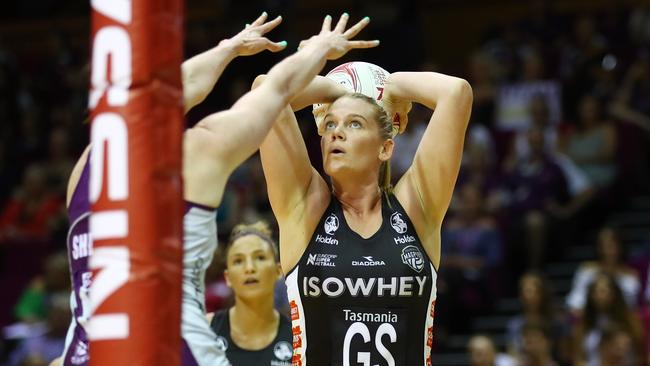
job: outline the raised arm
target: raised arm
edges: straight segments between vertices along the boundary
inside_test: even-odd
[[[425,224],[430,227],[439,227],[449,205],[460,166],[465,134],[469,119],[472,103],[472,91],[470,86],[465,80],[433,72],[399,72],[391,75],[383,97],[397,105],[407,102],[417,102],[434,111],[416,153],[412,165],[396,185],[396,194],[401,190],[411,197],[415,197],[421,209]]]
[[[283,50],[286,46],[286,42],[273,42],[263,36],[282,22],[281,15],[266,23],[268,14],[264,12],[261,16],[232,38],[223,40],[215,47],[186,60],[181,66],[183,85],[184,108],[186,112],[203,101],[214,87],[227,65],[237,56],[247,56],[256,54],[265,50],[276,52]]]
[[[267,75],[265,82],[239,99],[231,109],[208,116],[191,129],[186,132],[184,159],[188,163],[184,172],[186,199],[206,205],[217,206],[220,202],[226,179],[234,169],[257,150],[281,111],[292,100],[294,96],[307,86],[323,67],[327,59],[339,58],[353,48],[366,48],[378,45],[378,41],[350,41],[369,21],[365,19],[344,33],[348,15],[344,14],[334,30],[331,30],[331,17],[326,17],[321,32],[304,43],[298,52],[274,66]]]
[[[282,267],[286,274],[297,263],[309,238],[307,238],[317,223],[319,215],[307,215],[307,211],[323,211],[329,203],[329,191],[326,182],[312,166],[293,110],[298,110],[316,103],[330,103],[346,92],[345,88],[325,77],[317,76],[304,91],[293,99],[290,106],[285,108],[260,147],[260,154],[267,186],[269,200],[280,229],[280,255]],[[256,84],[261,81],[258,77]]]

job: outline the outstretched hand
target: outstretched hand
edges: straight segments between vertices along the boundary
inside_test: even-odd
[[[286,41],[278,42],[274,42],[263,36],[267,33],[279,25],[282,21],[281,15],[270,21],[266,22],[268,15],[265,11],[261,16],[256,19],[252,24],[248,25],[236,35],[229,39],[224,40],[223,42],[232,46],[238,56],[247,56],[254,55],[263,51],[268,50],[272,52],[278,52],[286,48],[287,44]]]
[[[367,41],[352,41],[351,39],[357,35],[370,21],[368,17],[366,17],[347,30],[345,30],[349,17],[348,13],[344,13],[341,17],[333,30],[331,29],[332,21],[332,17],[328,15],[325,18],[320,33],[311,37],[310,39],[302,41],[299,46],[299,50],[305,47],[312,47],[324,48],[328,50],[327,57],[328,60],[334,60],[339,58],[346,54],[350,49],[369,48],[379,46],[379,40]]]

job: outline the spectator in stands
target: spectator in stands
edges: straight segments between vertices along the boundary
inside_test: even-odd
[[[640,52],[639,58],[635,63],[630,66],[610,107],[610,112],[615,117],[627,122],[635,124],[646,131],[650,133],[650,50],[645,50]]]
[[[450,308],[439,308],[444,314],[448,309],[450,314],[441,317],[450,326],[456,329],[465,329],[470,325],[466,322],[475,315],[489,309],[491,301],[498,290],[496,286],[500,283],[497,270],[502,260],[502,242],[494,219],[485,212],[482,194],[478,187],[467,183],[459,192],[459,210],[456,216],[448,220],[442,231],[443,253],[445,264],[441,269],[439,283],[444,283],[439,288],[445,298],[444,305]]]
[[[578,122],[575,130],[567,136],[564,142],[560,144],[561,151],[569,156],[586,175],[594,186],[600,189],[607,188],[613,184],[617,175],[617,170],[615,158],[617,143],[616,131],[612,123],[601,116],[601,101],[596,97],[588,94],[582,96],[579,102]]]
[[[528,272],[521,277],[519,284],[519,297],[522,307],[522,312],[509,320],[507,326],[507,338],[508,350],[511,355],[518,355],[524,352],[525,332],[526,327],[537,327],[543,330],[544,335],[555,341],[549,345],[549,351],[558,359],[563,360],[568,358],[568,346],[567,342],[568,330],[564,324],[565,320],[564,316],[557,307],[553,297],[553,293],[545,277],[537,272]]]
[[[604,329],[602,333],[598,348],[600,365],[605,366],[629,366],[638,365],[630,355],[632,355],[634,351],[632,336],[628,332],[616,327],[610,327]]]
[[[15,190],[14,196],[0,213],[0,243],[11,241],[21,241],[47,240],[53,228],[53,224],[62,213],[62,200],[49,192],[46,182],[46,173],[40,165],[32,164],[25,170],[21,186]]]
[[[513,366],[516,364],[514,359],[506,354],[501,353],[497,353],[497,351],[493,341],[487,335],[475,335],[470,338],[467,346],[469,357],[469,362],[470,366]]]
[[[485,127],[479,125],[469,128],[466,137],[460,170],[455,189],[455,193],[452,199],[448,215],[450,217],[456,214],[459,209],[460,197],[459,193],[465,185],[472,185],[480,190],[484,203],[484,212],[493,215],[498,218],[507,202],[508,196],[503,190],[503,178],[496,166],[496,157],[494,149],[494,143]]]
[[[532,127],[528,133],[528,138],[531,152],[528,158],[518,162],[514,169],[505,180],[511,196],[509,210],[512,220],[514,218],[515,242],[526,243],[526,248],[518,248],[517,257],[524,253],[527,257],[527,269],[539,269],[545,259],[545,250],[549,242],[547,238],[551,225],[548,214],[548,208],[554,205],[563,205],[568,196],[566,182],[560,168],[545,151],[545,138],[544,131],[538,127]]]
[[[626,305],[622,292],[611,275],[600,273],[588,289],[586,306],[574,330],[573,365],[597,365],[600,360],[598,350],[604,331],[609,327],[618,327],[630,335],[632,352],[628,353],[626,357],[629,357],[631,364],[638,365],[642,364],[647,357],[644,352],[644,332],[637,314]]]
[[[522,347],[521,351],[517,356],[517,366],[557,366],[558,364],[554,359],[551,351],[552,349],[552,339],[547,332],[545,326],[528,324],[522,328]]]
[[[639,276],[635,269],[625,264],[623,245],[618,231],[613,226],[606,226],[599,230],[597,248],[598,260],[593,262],[585,262],[580,265],[574,276],[572,289],[568,295],[566,301],[568,308],[575,313],[580,313],[584,308],[587,298],[587,289],[594,281],[600,273],[606,273],[610,275],[614,278],[624,297],[625,301],[629,307],[633,308],[637,307],[641,284]]]
[[[468,64],[468,70],[469,76],[468,80],[471,84],[473,89],[474,95],[470,127],[475,122],[488,127],[492,127],[495,110],[495,99],[499,81],[501,74],[499,63],[494,59],[490,53],[482,51],[476,51],[470,58]]]
[[[44,273],[32,280],[28,287],[24,290],[17,303],[14,309],[16,319],[22,322],[26,322],[30,323],[45,320],[48,306],[51,297],[59,293],[69,293],[70,281],[68,265],[68,261],[66,253],[57,253],[47,258],[44,268]]]
[[[638,191],[648,192],[650,185],[650,47],[640,52],[638,60],[630,66],[618,89],[609,110],[612,116],[629,124],[625,127],[630,129],[633,135],[626,138],[626,144],[620,154],[633,158],[624,162],[632,165],[629,170],[632,176],[627,177],[626,183],[631,180]]]
[[[581,196],[581,202],[587,202],[593,193],[590,182],[585,174],[565,155],[559,152],[558,147],[558,126],[550,121],[550,111],[546,96],[543,94],[535,94],[530,100],[528,107],[528,112],[530,116],[531,126],[542,130],[544,134],[544,151],[562,170],[563,174],[568,185],[569,194],[574,197]],[[506,160],[505,167],[513,166],[518,162],[529,158],[531,153],[531,148],[528,137],[528,128],[527,130],[518,132],[513,139],[513,145],[510,153]],[[579,207],[576,207],[572,213],[575,213]]]
[[[8,366],[17,366],[24,365],[27,359],[30,365],[37,360],[41,359],[48,363],[59,356],[64,346],[66,334],[70,319],[69,302],[68,304],[69,293],[61,293],[51,299],[48,311],[46,333],[29,337],[23,340],[14,351],[10,354]]]
[[[578,17],[574,20],[573,27],[573,33],[569,39],[564,39],[559,47],[560,55],[560,59],[559,72],[563,79],[569,79],[573,78],[584,69],[585,65],[604,50],[606,46],[606,39],[600,33],[597,27],[595,16],[585,14]]]

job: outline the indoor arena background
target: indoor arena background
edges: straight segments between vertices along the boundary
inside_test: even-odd
[[[499,365],[523,353],[547,353],[560,364],[568,364],[584,342],[578,330],[584,328],[582,313],[598,317],[598,291],[591,285],[596,270],[603,270],[616,280],[609,292],[619,307],[611,311],[640,317],[641,331],[620,326],[618,351],[631,352],[635,341],[643,342],[647,358],[650,340],[650,149],[650,4],[646,1],[590,0],[532,1],[426,0],[269,0],[265,1],[189,0],[186,11],[186,58],[216,45],[219,40],[233,35],[264,11],[284,17],[283,23],[268,36],[273,40],[288,40],[287,51],[233,60],[207,100],[188,114],[188,125],[206,114],[226,108],[250,88],[253,78],[296,49],[300,40],[318,30],[324,15],[349,12],[355,20],[369,15],[372,22],[362,34],[364,39],[381,39],[380,48],[350,52],[345,59],[326,65],[326,70],[346,61],[359,60],[375,63],[390,71],[434,70],[468,79],[474,89],[474,103],[457,190],[443,228],[443,256],[439,275],[433,365],[478,365],[481,357],[496,357]],[[28,0],[5,2],[0,6],[0,330],[0,365],[45,365],[61,352],[69,318],[69,277],[65,250],[66,223],[64,203],[67,178],[77,158],[89,141],[86,111],[88,89],[89,3],[82,1]],[[273,221],[259,160],[255,155],[231,177],[218,216],[220,239],[225,238],[235,223],[263,218]],[[415,106],[406,133],[396,138],[396,154],[393,159],[394,176],[399,176],[409,164],[428,118],[427,112]],[[208,277],[208,311],[229,305],[229,291],[221,276],[222,264],[217,256]],[[299,115],[312,160],[318,168],[320,145],[309,111]],[[280,284],[276,304],[283,309],[286,305]],[[497,354],[492,356],[488,339],[495,345]]]

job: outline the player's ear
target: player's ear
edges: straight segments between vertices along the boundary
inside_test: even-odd
[[[232,288],[231,282],[229,278],[229,273],[228,269],[225,269],[223,275],[224,273],[224,278],[228,287]]]
[[[283,273],[282,268],[280,263],[277,263],[276,267],[277,275],[277,280],[282,280],[283,278]]]

